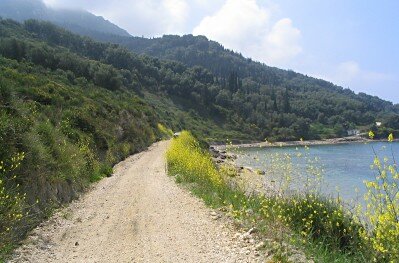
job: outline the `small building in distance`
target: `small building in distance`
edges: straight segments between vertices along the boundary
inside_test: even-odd
[[[352,129],[347,131],[348,136],[359,136],[360,134],[360,130],[356,129]]]

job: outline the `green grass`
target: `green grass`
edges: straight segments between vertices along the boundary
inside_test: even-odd
[[[12,252],[15,247],[15,245],[13,244],[6,244],[6,245],[1,247],[0,250],[0,263],[6,262],[5,260],[8,255]]]

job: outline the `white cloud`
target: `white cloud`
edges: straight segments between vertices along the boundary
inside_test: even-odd
[[[55,0],[43,0],[44,3],[48,6],[56,6],[57,1]]]
[[[205,17],[193,31],[193,33],[197,35],[202,34],[210,38],[221,42],[230,48],[233,48],[238,50],[244,47],[250,38],[252,39],[256,33],[252,31],[262,29],[262,26],[268,23],[270,15],[266,9],[260,9],[255,0],[228,0],[215,15]]]
[[[174,31],[178,33],[183,33],[185,23],[189,13],[189,7],[186,1],[184,0],[163,0],[162,3],[162,9],[167,13],[167,17],[165,21],[163,22],[167,25],[166,30],[168,32],[172,32]]]
[[[198,8],[205,10],[212,10],[217,7],[219,7],[223,4],[225,0],[193,0],[195,6]]]
[[[156,0],[131,0],[122,2],[114,0],[112,1],[106,1],[110,4],[108,8],[97,8],[96,12],[108,17],[113,21],[117,22],[120,26],[126,29],[134,35],[155,36],[160,36],[164,34],[184,34],[187,17],[189,12],[189,7],[186,0],[164,0],[160,1]]]
[[[259,5],[256,0],[227,0],[225,3],[214,15],[205,17],[193,31],[194,35],[204,35],[223,44],[228,48],[241,52],[245,55],[253,58],[276,66],[284,64],[302,51],[300,44],[301,31],[292,25],[292,21],[288,18],[282,19],[272,24],[271,17],[273,7],[266,8]]]
[[[361,68],[359,64],[355,61],[346,61],[339,64],[332,72],[327,78],[332,80],[337,83],[343,86],[352,86],[367,85],[372,84],[374,85],[379,82],[388,81],[395,79],[392,75],[373,71],[365,70]]]
[[[362,75],[362,72],[358,63],[354,61],[347,61],[339,64],[336,69],[334,73],[333,78],[340,82],[341,83],[349,83],[356,79],[361,75]]]
[[[398,97],[393,97],[388,87],[396,87],[399,83],[397,78],[394,75],[363,69],[359,63],[352,60],[348,60],[322,70],[325,71],[318,74],[311,74],[312,76],[330,81],[345,88],[349,88],[357,92],[364,92],[368,94],[377,95],[388,100],[398,101]]]
[[[56,8],[75,8],[84,9],[99,15],[103,16],[117,24],[121,27],[129,31],[132,35],[157,36],[165,34],[182,34],[188,30],[186,26],[190,11],[190,6],[186,0],[128,0],[124,1],[110,0],[87,1],[75,0],[43,0],[46,4]]]
[[[285,18],[278,21],[273,27],[269,34],[264,40],[262,47],[265,51],[268,57],[273,61],[283,61],[294,57],[300,53],[302,49],[298,42],[301,36],[300,30],[292,26],[292,22],[289,18]]]

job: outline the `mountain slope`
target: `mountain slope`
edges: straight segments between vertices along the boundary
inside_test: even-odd
[[[291,140],[301,138],[326,138],[347,135],[347,130],[354,129],[368,130],[372,129],[378,132],[377,127],[372,124],[376,122],[383,122],[385,128],[378,133],[382,135],[397,129],[396,119],[399,112],[398,107],[389,102],[363,93],[357,94],[348,89],[344,89],[329,82],[307,76],[291,71],[278,69],[246,58],[241,55],[226,49],[221,45],[202,36],[195,37],[191,35],[181,36],[168,36],[150,39],[127,36],[123,34],[109,34],[109,30],[97,31],[101,28],[105,28],[100,21],[93,19],[89,24],[86,19],[79,19],[79,14],[74,11],[59,11],[62,22],[58,24],[77,33],[95,38],[99,41],[117,43],[138,54],[144,54],[164,60],[178,61],[189,67],[196,68],[200,71],[207,70],[211,73],[205,83],[207,87],[200,92],[195,88],[190,91],[188,95],[195,101],[199,99],[227,110],[222,110],[229,119],[241,124],[245,123],[251,127],[245,133],[255,134],[257,139],[263,138],[282,140]],[[26,1],[32,5],[32,0],[18,0],[14,2],[7,0],[11,9]],[[38,4],[38,8],[31,12],[38,17],[46,10],[45,6]],[[176,95],[176,90],[169,87],[164,87],[170,95]],[[19,17],[27,12],[14,10],[14,16]],[[80,21],[83,23],[71,24],[64,21]],[[37,28],[35,33],[41,35]],[[59,41],[58,45],[65,45]]]
[[[241,55],[226,49],[221,45],[202,36],[185,35],[186,36],[168,36],[150,39],[135,37],[109,37],[101,40],[120,44],[135,52],[157,57],[161,59],[178,61],[190,67],[200,66],[209,70],[215,77],[215,81],[223,87],[215,96],[225,106],[239,107],[241,112],[248,112],[242,117],[248,122],[267,130],[263,135],[270,138],[270,134],[280,134],[278,140],[296,137],[288,130],[272,131],[276,127],[285,127],[292,130],[298,129],[298,125],[305,129],[301,135],[308,138],[318,134],[325,134],[323,137],[346,136],[346,130],[356,128],[377,130],[373,123],[379,121],[386,123],[385,128],[399,128],[399,123],[397,123],[398,106],[374,96],[363,93],[357,94],[348,89],[344,89],[329,82],[294,72],[271,67],[244,57]],[[290,114],[294,114],[298,117],[302,117],[302,121],[295,122]],[[306,129],[306,123],[311,123],[309,132]],[[379,131],[385,135],[387,131]]]
[[[40,0],[2,0],[0,3],[0,17],[13,19],[21,22],[30,19],[38,19],[50,21],[62,27],[79,34],[93,36],[100,36],[104,34],[122,36],[130,36],[128,32],[120,28],[114,24],[100,16],[96,16],[86,11],[80,10],[53,9],[48,7]]]
[[[203,36],[183,35],[185,36],[166,35],[160,38],[154,38],[150,39],[138,37],[115,37],[109,36],[108,41],[120,44],[139,54],[145,54],[163,59],[174,60],[179,61],[189,66],[201,66],[208,69],[217,76],[227,79],[231,72],[237,72],[238,76],[243,79],[248,78],[260,84],[283,86],[287,85],[295,87],[295,82],[305,82],[310,88],[319,89],[327,89],[330,91],[340,93],[363,101],[375,99],[378,104],[382,107],[390,107],[392,103],[364,94],[357,95],[348,89],[344,89],[329,82],[319,79],[312,78],[305,75],[288,70],[283,70],[263,64],[244,57],[240,54],[224,48],[221,44],[209,40]]]
[[[191,109],[206,119],[211,119],[221,124],[231,126],[226,130],[235,130],[247,135],[247,138],[287,140],[303,138],[307,139],[345,136],[348,129],[359,128],[367,130],[372,128],[377,132],[374,122],[379,121],[384,123],[384,129],[379,131],[383,136],[399,127],[396,123],[397,109],[389,102],[364,94],[356,94],[348,89],[344,89],[325,81],[312,78],[294,72],[268,67],[260,63],[250,61],[235,53],[224,49],[217,43],[208,41],[206,38],[189,36],[181,37],[173,36],[155,40],[117,37],[129,41],[144,41],[148,43],[155,41],[150,49],[169,54],[186,54],[180,60],[188,64],[192,58],[202,58],[202,66],[188,67],[173,61],[161,61],[145,56],[141,57],[130,53],[125,49],[108,44],[95,42],[58,29],[47,23],[28,21],[25,25],[25,30],[32,33],[37,37],[53,45],[60,45],[80,55],[104,62],[122,70],[137,71],[144,76],[146,90],[155,90],[165,92],[168,96],[186,109]],[[217,66],[221,69],[220,73],[215,73]]]

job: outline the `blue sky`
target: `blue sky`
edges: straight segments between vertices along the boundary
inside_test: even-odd
[[[362,91],[380,96],[391,101],[399,103],[399,1],[361,1],[357,0],[345,1],[341,0],[331,1],[318,1],[314,0],[300,1],[279,1],[281,15],[289,17],[294,21],[294,25],[301,30],[304,53],[295,58],[304,61],[303,63],[296,61],[293,67],[302,72],[326,78],[345,87],[348,87],[356,91]],[[342,75],[339,69],[344,64]]]
[[[85,9],[110,20],[135,35],[151,37],[166,34],[186,34],[203,35],[247,56],[270,65],[286,69],[292,69],[301,73],[325,79],[352,90],[378,96],[399,104],[399,1],[391,0],[372,1],[366,0],[325,0],[321,1],[311,0],[195,0],[82,0],[44,0],[49,6]]]

